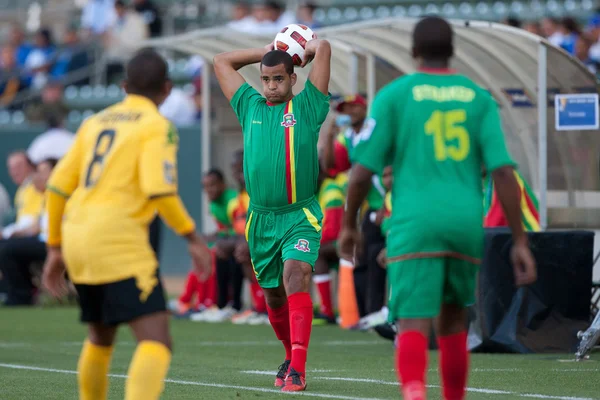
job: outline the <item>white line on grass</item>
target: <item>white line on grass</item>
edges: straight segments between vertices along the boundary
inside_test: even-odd
[[[209,387],[227,389],[232,389],[268,393],[273,393],[285,395],[290,394],[311,397],[346,400],[383,400],[376,398],[370,398],[354,397],[321,393],[309,392],[282,392],[276,389],[259,388],[255,387],[210,383],[178,380],[170,379],[165,379],[166,383],[185,385]],[[0,367],[10,369],[36,371],[76,375],[78,371],[38,367],[14,364],[10,364],[0,363]],[[109,377],[126,379],[127,375],[117,374],[109,374]]]
[[[282,342],[273,340],[271,341],[189,341],[189,345],[206,347],[207,346],[213,347],[214,346],[224,346],[228,347],[237,346],[280,346]],[[389,345],[389,342],[385,341],[369,341],[363,340],[361,341],[333,341],[315,342],[312,346],[317,346],[321,345],[328,346],[361,346],[366,345],[370,346],[375,345],[383,345],[381,344]],[[61,342],[60,345],[65,346],[82,346],[83,341],[75,342],[77,341],[69,341],[65,342]],[[121,341],[117,343],[117,345],[126,346],[135,346],[136,342],[125,341]]]
[[[595,400],[591,398],[564,396],[557,396],[529,393],[520,393],[503,390],[499,390],[479,388],[467,388],[467,391],[471,392],[480,393],[500,395],[512,395],[520,397],[560,400]],[[370,383],[384,385],[390,385],[397,386],[399,382],[384,381],[375,379],[359,378],[337,377],[313,377],[311,379],[321,380],[340,381],[364,383]],[[270,375],[275,373],[272,371],[241,371],[242,373],[262,375]],[[427,385],[427,387],[434,388],[439,388],[442,386],[436,385]]]

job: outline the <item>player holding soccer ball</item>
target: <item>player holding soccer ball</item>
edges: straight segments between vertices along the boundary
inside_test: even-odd
[[[273,44],[261,48],[235,51],[217,55],[214,59],[215,72],[223,92],[230,102],[242,126],[244,141],[244,175],[250,201],[245,232],[249,245],[251,259],[258,282],[264,290],[268,308],[269,319],[277,337],[285,347],[286,355],[275,380],[275,385],[286,392],[303,391],[306,386],[306,363],[313,313],[313,306],[309,291],[312,270],[319,253],[322,213],[315,196],[319,171],[317,144],[320,128],[329,111],[328,85],[330,77],[331,48],[326,40],[311,39],[313,35],[301,35],[304,27],[292,25],[284,28],[291,39],[303,44],[304,54],[299,56],[303,67],[313,60],[313,66],[303,91],[294,97],[292,90],[297,80],[292,56],[285,51],[273,49]],[[243,66],[261,62],[260,72],[265,98],[247,83],[237,71]],[[287,43],[288,50],[294,47]]]
[[[513,234],[512,261],[517,286],[533,283],[536,278],[536,266],[522,226],[520,211],[520,189],[513,173],[514,164],[506,148],[497,106],[490,94],[468,78],[449,69],[449,60],[453,54],[453,32],[449,24],[441,18],[429,17],[418,22],[413,32],[413,56],[419,64],[419,71],[395,80],[380,91],[374,100],[372,116],[377,123],[371,136],[356,152],[357,164],[351,173],[344,225],[339,241],[343,258],[351,257],[358,237],[356,222],[357,212],[367,193],[373,173],[381,173],[388,164],[393,169],[391,230],[387,239],[387,245],[390,316],[398,323],[398,343],[396,365],[405,400],[422,400],[426,399],[425,380],[427,361],[428,339],[434,317],[440,352],[440,366],[444,400],[460,400],[464,398],[468,372],[467,334],[465,330],[468,306],[474,303],[476,277],[483,250],[483,206],[481,174],[482,164],[491,173]]]

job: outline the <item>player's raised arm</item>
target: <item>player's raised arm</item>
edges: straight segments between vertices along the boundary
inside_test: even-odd
[[[245,66],[260,62],[265,54],[274,48],[272,43],[263,48],[247,49],[221,53],[215,56],[213,60],[214,70],[220,86],[226,98],[230,101],[241,86],[246,82],[238,70]]]
[[[302,67],[306,66],[313,59],[313,65],[308,78],[319,91],[325,95],[328,95],[328,87],[330,79],[331,63],[331,48],[330,44],[327,40],[315,39],[307,42]]]

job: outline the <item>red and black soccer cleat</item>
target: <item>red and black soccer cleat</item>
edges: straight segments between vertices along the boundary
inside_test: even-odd
[[[306,388],[306,381],[304,376],[297,372],[292,368],[291,368],[285,380],[285,385],[280,389],[284,392],[293,392],[304,391]]]
[[[285,360],[279,367],[276,377],[274,385],[276,387],[281,388],[285,385],[285,381],[291,361],[292,360]]]

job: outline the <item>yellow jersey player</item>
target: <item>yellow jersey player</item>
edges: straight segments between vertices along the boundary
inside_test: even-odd
[[[149,243],[148,227],[157,212],[173,230],[188,240],[190,253],[197,271],[203,280],[211,273],[211,258],[208,248],[195,232],[195,226],[178,196],[176,158],[178,139],[177,131],[158,111],[157,106],[169,95],[171,84],[167,76],[167,63],[152,50],[142,50],[133,57],[127,66],[124,87],[127,95],[124,101],[106,109],[83,123],[70,150],[57,166],[50,179],[47,192],[48,230],[48,256],[44,267],[43,282],[53,295],[61,295],[65,289],[63,258],[70,278],[78,292],[82,321],[89,325],[89,335],[83,346],[78,366],[79,396],[80,400],[101,400],[107,397],[108,373],[117,327],[123,323],[128,324],[139,344],[129,367],[125,391],[125,400],[151,400],[159,398],[171,359],[171,343],[164,294],[159,275],[157,259]]]

